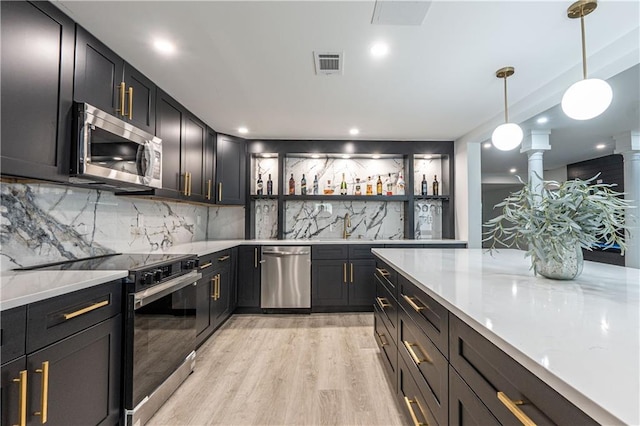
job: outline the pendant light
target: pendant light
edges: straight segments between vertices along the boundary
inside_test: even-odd
[[[497,149],[505,151],[511,150],[517,147],[521,142],[523,138],[523,132],[519,125],[515,123],[509,123],[508,118],[507,95],[507,78],[515,73],[514,67],[505,67],[496,71],[496,77],[504,79],[504,92],[505,114],[505,123],[497,127],[492,134],[492,143]]]
[[[594,11],[597,6],[597,0],[581,0],[574,3],[568,8],[567,13],[568,17],[572,19],[580,18],[581,25],[582,45],[583,75],[583,79],[575,83],[568,88],[563,97],[561,102],[562,108],[566,115],[577,120],[587,120],[596,117],[605,111],[611,103],[613,95],[611,87],[606,81],[594,78],[590,79],[587,78],[587,72],[584,17]]]

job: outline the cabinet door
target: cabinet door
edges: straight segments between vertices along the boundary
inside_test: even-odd
[[[2,426],[19,425],[27,415],[27,412],[21,412],[20,407],[20,398],[21,388],[28,385],[29,380],[26,368],[26,356],[23,356],[11,362],[2,365],[0,372],[1,376],[0,385],[0,405],[2,409],[0,411],[0,423]],[[26,382],[20,382],[21,378]]]
[[[128,64],[124,64],[124,80],[127,90],[132,89],[133,93],[131,104],[131,119],[128,119],[128,114],[125,119],[130,122],[135,126],[146,131],[151,134],[155,134],[156,85],[144,75]],[[129,110],[128,104],[125,110]]]
[[[206,330],[212,325],[210,313],[211,309],[214,281],[215,275],[205,275],[197,282],[196,293],[196,333],[198,336]]]
[[[76,38],[75,72],[74,87],[74,101],[88,103],[104,111],[122,117],[121,106],[124,101],[118,89],[123,80],[124,60],[81,27],[77,25]]]
[[[29,392],[28,413],[42,412],[46,405],[47,425],[110,425],[118,423],[120,414],[121,330],[121,314],[27,356],[27,364],[29,375]],[[31,423],[44,423],[41,415],[31,417]],[[44,379],[48,379],[48,391],[43,394],[42,385]],[[48,375],[44,368],[48,364]]]
[[[215,153],[217,134],[213,129],[207,127],[207,135],[205,145],[205,151],[203,156],[204,162],[204,175],[203,180],[204,190],[204,197],[207,202],[215,203],[215,183],[216,179],[215,170]]]
[[[203,168],[204,164],[203,157],[207,136],[207,130],[206,125],[190,114],[187,114],[185,118],[185,133],[182,145],[182,151],[184,160],[183,167],[183,173],[189,173],[188,183],[187,181],[188,190],[187,199],[201,201],[204,199],[203,184],[204,173]]]
[[[350,283],[348,288],[349,296],[349,306],[367,306],[372,307],[375,299],[376,290],[374,277],[376,261],[372,259],[370,260],[350,260],[349,265],[349,279]]]
[[[237,300],[238,307],[256,308],[260,308],[260,260],[261,250],[260,246],[239,246],[238,262],[239,266],[238,270],[237,291],[238,295]]]
[[[0,358],[4,364],[11,360],[19,357],[25,354],[26,330],[26,306],[21,306],[11,309],[2,311],[0,315]]]
[[[227,265],[219,271],[217,299],[215,303],[214,311],[212,320],[214,328],[219,327],[228,317],[232,313],[230,312],[231,304],[231,269],[229,265]]]
[[[449,424],[453,426],[461,426],[476,425],[481,426],[498,425],[500,424],[487,408],[450,365],[449,370]]]
[[[2,174],[58,181],[65,181],[69,173],[69,160],[71,133],[71,116],[73,89],[74,22],[49,3],[45,2],[34,3],[7,1],[1,1],[1,50],[1,138],[2,142],[1,163]]]
[[[156,135],[162,139],[163,156],[162,161],[162,183],[164,192],[170,197],[180,198],[180,192],[184,189],[184,180],[181,174],[181,143],[184,132],[184,126],[186,110],[178,103],[165,93],[158,89],[156,111]]]
[[[244,205],[245,201],[245,184],[246,180],[245,173],[246,165],[245,144],[244,140],[226,135],[218,135],[217,139],[216,156],[216,191],[218,204],[237,205]]]
[[[344,306],[348,304],[348,294],[349,290],[348,273],[348,262],[337,260],[314,260],[312,263],[312,308],[320,306]]]

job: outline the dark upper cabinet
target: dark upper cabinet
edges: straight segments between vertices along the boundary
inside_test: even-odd
[[[155,105],[156,88],[155,84],[121,58],[114,52],[78,25],[76,33],[75,77],[74,82],[74,100],[88,103],[136,126],[150,133],[155,134]]]
[[[181,192],[184,193],[184,188],[185,180],[181,173],[181,145],[184,132],[185,119],[187,112],[178,102],[162,91],[158,90],[156,110],[156,129],[155,134],[162,139],[163,152],[162,165],[162,183],[164,195],[171,197],[179,197]]]
[[[204,158],[206,150],[206,143],[208,136],[207,126],[188,112],[185,116],[185,132],[182,149],[183,157],[183,172],[187,177],[187,192],[186,196],[188,199],[203,200],[206,194],[203,181],[205,176],[204,169]]]
[[[226,135],[217,135],[216,160],[216,201],[218,204],[233,205],[244,205],[245,201],[245,189],[246,150],[245,141],[241,139]]]
[[[204,163],[204,171],[203,186],[204,196],[207,201],[212,203],[215,202],[215,181],[216,177],[215,160],[215,156],[217,133],[212,129],[208,127],[205,144],[205,149],[203,157]]]
[[[3,1],[1,5],[1,110],[1,137],[2,141],[1,164],[2,174],[56,181],[66,181],[68,177],[72,99],[73,92],[74,22],[48,2],[29,3],[25,2]]]

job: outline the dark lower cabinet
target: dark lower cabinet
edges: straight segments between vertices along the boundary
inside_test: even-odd
[[[69,167],[74,61],[74,41],[75,23],[49,2],[0,1],[1,29],[1,134],[2,146],[0,167],[3,175],[7,175],[64,182],[68,179]]]
[[[199,346],[210,334],[213,330],[211,313],[211,306],[213,297],[213,293],[215,285],[215,275],[210,274],[204,275],[198,281],[196,287],[196,326],[197,346]]]
[[[238,263],[237,296],[237,306],[239,309],[248,308],[258,309],[260,305],[261,275],[260,261],[261,257],[261,246],[240,246],[238,249]]]
[[[348,269],[348,262],[336,260],[314,260],[312,262],[312,309],[317,307],[338,306],[347,306],[349,302],[348,298],[349,292]]]
[[[453,426],[483,426],[500,425],[497,419],[493,416],[489,410],[462,379],[456,371],[450,365],[449,370],[449,424]]]
[[[21,425],[26,423],[27,414],[26,410],[22,410],[20,405],[21,399],[20,395],[23,389],[28,390],[29,379],[26,367],[26,356],[23,355],[13,361],[2,364],[0,371],[0,402],[1,406],[0,415],[1,426]]]
[[[375,260],[371,259],[364,260],[350,260],[349,270],[350,274],[349,278],[350,280],[348,289],[349,295],[349,306],[371,306],[375,296],[375,286],[373,281],[373,277],[375,270]]]

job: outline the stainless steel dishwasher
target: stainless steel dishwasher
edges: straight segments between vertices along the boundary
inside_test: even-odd
[[[311,309],[311,263],[309,246],[262,246],[261,273],[261,309]]]

